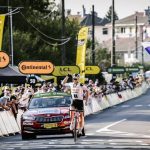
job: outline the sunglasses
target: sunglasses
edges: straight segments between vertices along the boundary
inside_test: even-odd
[[[77,80],[77,78],[73,78],[73,80]]]

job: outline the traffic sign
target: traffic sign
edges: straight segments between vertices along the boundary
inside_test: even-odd
[[[8,66],[10,61],[9,56],[7,55],[8,54],[2,51],[0,51],[0,68],[4,68]]]
[[[52,73],[54,69],[54,65],[50,62],[46,61],[23,61],[19,63],[19,71],[24,74],[48,74]]]
[[[100,71],[100,67],[98,66],[85,66],[85,74],[98,74]]]
[[[125,68],[123,67],[118,67],[120,66],[116,67],[113,67],[107,68],[107,72],[113,74],[121,74],[125,73]]]
[[[137,67],[127,67],[125,68],[126,72],[130,73],[135,72],[139,72],[141,70]]]
[[[51,73],[55,76],[65,76],[69,74],[73,74],[78,73],[76,74],[80,73],[80,68],[77,66],[55,66],[54,71]]]

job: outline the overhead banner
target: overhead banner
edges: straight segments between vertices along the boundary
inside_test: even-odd
[[[19,66],[19,71],[23,74],[48,74],[52,73],[54,69],[54,65],[50,62],[46,61],[22,61],[21,63],[20,61],[18,68]]]
[[[77,50],[76,65],[79,66],[80,70],[80,82],[83,83],[84,83],[85,79],[85,58],[86,50],[86,46],[88,35],[88,27],[84,27],[80,29],[78,36],[78,41]]]
[[[85,74],[98,74],[100,71],[100,67],[98,66],[85,66]]]
[[[0,52],[2,49],[2,45],[3,33],[4,23],[5,19],[5,15],[0,15]]]
[[[80,68],[77,66],[55,66],[54,69],[55,70],[51,73],[55,76],[65,76],[69,74],[74,74],[78,73],[76,74],[80,73]]]

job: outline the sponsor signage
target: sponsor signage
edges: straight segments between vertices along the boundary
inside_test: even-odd
[[[140,65],[142,66],[138,66],[139,69],[144,69],[144,66]]]
[[[27,80],[28,84],[33,85],[34,86],[37,82],[37,80],[35,76],[29,76]]]
[[[127,67],[125,68],[126,72],[132,73],[130,72],[139,72],[141,70],[137,67]]]
[[[24,74],[48,74],[52,73],[54,69],[54,65],[50,62],[46,61],[21,61],[23,62],[19,63],[19,71]]]
[[[7,55],[8,54],[2,51],[0,51],[0,68],[4,68],[8,66],[10,61],[9,56]]]
[[[51,73],[55,76],[65,76],[69,74],[81,73],[80,72],[80,70],[78,66],[55,66],[54,71]]]
[[[85,74],[97,74],[101,71],[100,70],[99,66],[85,66]]]
[[[125,73],[125,68],[123,67],[111,67],[107,69],[107,72],[113,74],[121,74]]]

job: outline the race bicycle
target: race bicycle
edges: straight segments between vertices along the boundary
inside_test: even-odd
[[[74,116],[72,124],[72,133],[74,138],[74,142],[78,141],[77,140],[77,137],[84,136],[85,136],[85,131],[83,127],[82,132],[82,134],[79,133],[79,129],[80,117],[80,112],[83,112],[83,110],[79,110],[75,109],[76,110],[71,110],[69,111],[74,111]]]

